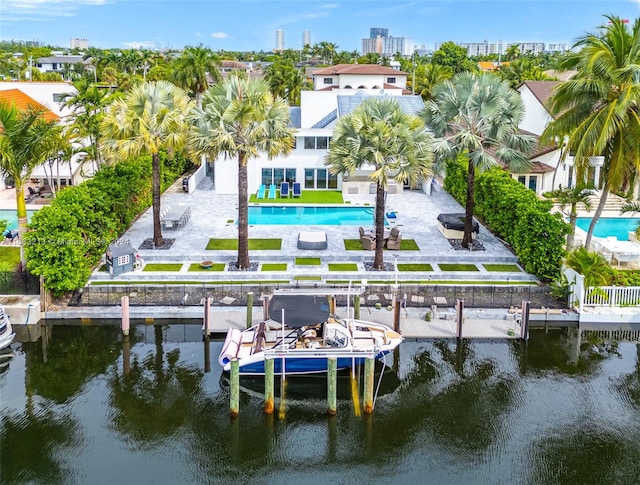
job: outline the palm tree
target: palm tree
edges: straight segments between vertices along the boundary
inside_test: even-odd
[[[452,75],[452,70],[439,64],[427,63],[416,68],[416,84],[414,92],[422,97],[424,101],[431,99],[434,87],[445,80],[450,79]]]
[[[566,57],[559,66],[563,69],[575,69],[579,72],[569,80],[559,84],[549,102],[549,109],[556,117],[543,134],[543,139],[552,140],[557,137],[567,137],[567,146],[573,152],[578,181],[585,181],[592,156],[604,155],[604,163],[602,167],[602,193],[595,213],[588,230],[585,245],[589,249],[595,225],[605,206],[609,192],[618,190],[631,173],[640,169],[640,121],[638,104],[640,100],[640,84],[638,80],[638,67],[640,63],[640,19],[636,19],[630,29],[622,18],[606,15],[609,23],[600,27],[599,34],[588,34],[578,40],[574,46],[582,49]]]
[[[214,82],[220,81],[220,75],[217,69],[218,63],[218,59],[211,49],[202,45],[196,47],[187,46],[183,51],[180,57],[175,60],[174,65],[174,80],[177,85],[188,91],[191,95],[195,97],[196,103],[200,107],[202,94],[208,87],[207,74],[211,77]]]
[[[454,76],[451,81],[445,81],[434,88],[433,99],[426,102],[422,115],[428,128],[432,130],[436,137],[435,150],[437,162],[454,159],[463,154],[469,159],[467,178],[467,193],[465,213],[465,227],[462,246],[467,249],[472,241],[472,225],[474,209],[474,194],[475,176],[477,169],[482,171],[496,166],[505,165],[512,171],[523,172],[531,165],[527,157],[534,143],[533,137],[519,133],[518,126],[524,114],[523,103],[518,93],[510,88],[507,83],[490,74],[478,74],[463,72]]]
[[[281,154],[288,154],[292,149],[294,140],[292,131],[288,128],[289,120],[289,107],[284,100],[272,95],[267,84],[262,80],[249,80],[233,75],[217,85],[212,86],[203,94],[202,107],[196,108],[191,119],[193,130],[190,140],[191,147],[197,154],[207,156],[214,160],[223,155],[230,158],[238,158],[238,254],[237,267],[245,269],[250,267],[248,248],[248,191],[247,164],[249,159],[258,156],[259,152],[266,152],[270,159]]]
[[[554,203],[558,204],[560,209],[564,211],[565,207],[570,206],[569,219],[569,223],[571,227],[570,231],[567,237],[567,250],[571,250],[574,246],[575,229],[577,218],[577,204],[582,203],[588,213],[591,209],[590,196],[593,195],[593,191],[582,186],[578,186],[571,188],[560,188],[543,194],[543,196],[550,199],[554,199]]]
[[[568,252],[565,262],[566,266],[574,270],[585,277],[585,287],[602,286],[609,284],[609,280],[611,272],[610,267],[605,258],[600,254],[595,251],[589,251],[585,246],[580,246],[569,253]]]
[[[166,81],[142,83],[136,86],[122,99],[115,100],[107,111],[101,123],[101,128],[105,137],[105,155],[110,159],[122,158],[127,159],[149,153],[152,159],[153,223],[153,242],[155,247],[162,247],[164,243],[160,222],[160,187],[161,179],[159,154],[161,150],[167,150],[175,153],[183,150],[186,146],[189,129],[187,117],[192,105],[186,93],[181,89]]]
[[[416,116],[403,113],[397,100],[373,98],[364,99],[351,114],[340,118],[336,125],[325,163],[333,174],[351,174],[360,169],[374,169],[370,177],[377,185],[375,219],[377,241],[374,259],[374,269],[384,269],[383,256],[385,193],[389,180],[393,179],[399,183],[407,182],[412,186],[430,176],[433,157],[431,149],[431,136],[425,129],[423,122]]]
[[[56,152],[57,148],[56,141],[62,129],[56,119],[47,120],[44,115],[45,109],[33,106],[19,110],[15,105],[1,100],[0,105],[0,174],[11,177],[15,182],[15,187],[18,221],[18,230],[21,238],[26,229],[27,219],[26,205],[24,195],[24,186],[35,168],[46,161],[49,156]],[[20,259],[24,262],[24,247],[20,245]]]

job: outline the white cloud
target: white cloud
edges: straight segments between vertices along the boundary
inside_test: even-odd
[[[214,32],[210,34],[211,36],[211,37],[219,39],[229,38],[229,36],[227,33],[223,32]]]
[[[0,18],[4,21],[8,22],[25,20],[36,21],[47,21],[57,18],[74,16],[80,7],[86,5],[104,5],[109,3],[113,0],[2,0],[2,8],[0,14]]]
[[[193,35],[195,35],[195,37],[202,37],[202,34],[199,32],[197,32]]]

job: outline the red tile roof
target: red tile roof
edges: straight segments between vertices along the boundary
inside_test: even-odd
[[[34,107],[38,109],[44,110],[44,118],[48,121],[56,121],[60,119],[60,117],[38,102],[18,89],[11,89],[9,90],[0,91],[0,102],[4,102],[10,105],[14,105],[19,109],[24,109],[28,107]]]
[[[561,82],[557,81],[525,81],[518,86],[518,91],[521,86],[527,86],[532,93],[545,109],[549,110],[547,104],[550,98],[553,94],[555,88]]]
[[[407,73],[384,66],[380,66],[376,64],[339,64],[337,65],[313,70],[313,75],[330,75],[349,74],[372,75],[408,75]]]

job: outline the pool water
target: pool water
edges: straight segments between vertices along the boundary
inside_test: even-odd
[[[618,240],[623,241],[628,240],[628,231],[635,231],[640,223],[640,218],[600,218],[596,224],[593,235],[596,237],[602,237],[615,236]],[[581,217],[583,218],[577,218],[577,227],[587,232],[589,228],[592,218]]]
[[[250,206],[248,210],[248,224],[264,225],[374,225],[374,207],[342,207],[320,206],[313,207],[305,206]]]
[[[14,230],[18,228],[17,217],[17,212],[14,210],[0,210],[0,220],[4,220],[8,221],[7,229]],[[28,221],[30,220],[32,215],[37,211],[34,210],[27,210],[27,217]]]

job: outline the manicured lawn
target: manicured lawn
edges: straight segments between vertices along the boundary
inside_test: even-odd
[[[282,239],[249,239],[248,244],[250,250],[280,250]],[[211,238],[206,247],[207,250],[238,250],[238,239],[219,239]]]
[[[226,263],[216,263],[212,264],[209,268],[202,267],[201,263],[191,263],[188,270],[190,272],[197,272],[202,271],[206,272],[211,271],[215,271],[219,272],[224,271],[225,267],[226,267]]]
[[[329,263],[328,268],[330,272],[356,271],[358,270],[358,266],[357,264],[349,263]]]
[[[323,277],[319,276],[295,276],[294,279],[296,281],[321,281]]]
[[[460,271],[479,271],[476,265],[472,264],[447,263],[441,263],[443,264],[438,264],[439,268],[443,271],[453,271],[451,272]]]
[[[321,259],[319,258],[296,258],[295,261],[295,265],[300,266],[320,266],[321,264]]]
[[[483,264],[483,267],[489,272],[521,272],[521,269],[517,265],[513,264]]]
[[[264,263],[261,267],[261,271],[265,272],[272,271],[286,271],[287,269],[287,263]]]
[[[406,250],[421,250],[414,239],[403,239],[401,242],[400,249],[401,251]],[[359,239],[344,239],[345,250],[362,250],[362,244]],[[387,249],[384,250],[387,251]]]
[[[182,268],[183,264],[179,263],[149,263],[144,266],[143,272],[158,272],[162,271],[171,272],[177,272]]]
[[[0,247],[0,261],[7,262],[13,267],[17,265],[20,261],[20,251],[19,247]]]
[[[225,280],[207,281],[169,281],[165,280],[161,281],[149,281],[145,280],[143,281],[122,281],[128,285],[137,285],[141,286],[150,285],[158,285],[162,286],[171,285],[201,285],[205,284],[218,285],[237,285],[241,286],[246,285],[262,285],[266,283],[271,284],[286,284],[291,282],[288,280],[247,280],[229,281]],[[107,285],[115,285],[114,281],[93,281],[89,284],[98,286]]]
[[[428,272],[433,271],[432,265],[428,264],[409,264],[403,263],[397,265],[399,271],[416,272]]]
[[[271,204],[275,203],[282,204],[295,204],[299,203],[312,204],[344,204],[344,200],[341,191],[308,190],[302,189],[302,195],[298,197],[282,198],[279,195],[279,187],[276,195],[276,199],[270,199],[266,198],[262,199],[258,199],[255,193],[250,196],[249,203],[260,203]],[[268,194],[268,190],[265,195]]]

